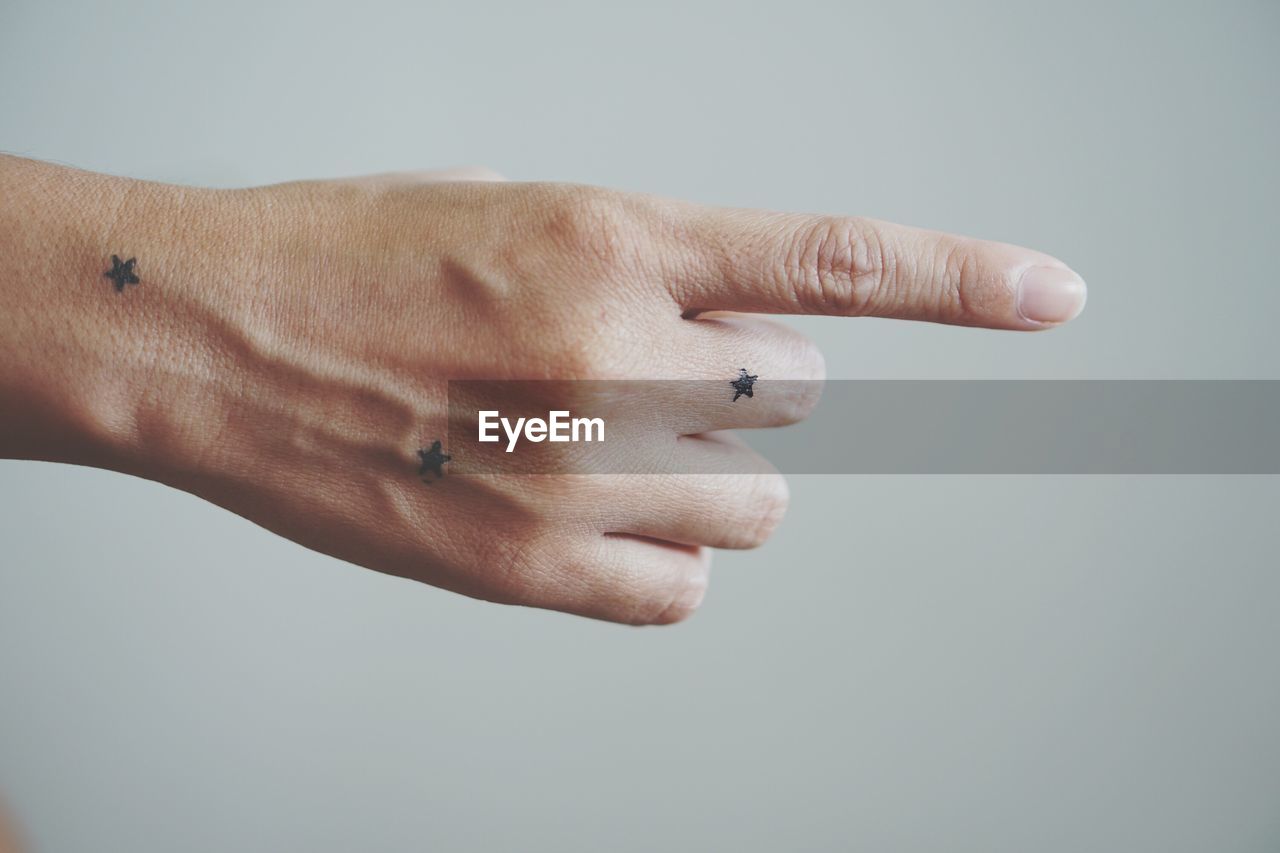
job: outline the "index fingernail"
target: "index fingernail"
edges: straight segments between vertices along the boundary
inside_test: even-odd
[[[1085,305],[1087,293],[1086,286],[1082,279],[1069,269],[1056,267],[1036,266],[1026,270],[1019,281],[1017,297],[1018,312],[1023,319],[1036,324],[1058,324],[1071,320],[1079,314]]]

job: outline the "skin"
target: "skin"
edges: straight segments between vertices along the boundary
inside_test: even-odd
[[[807,414],[811,399],[682,400],[682,420],[653,431],[684,461],[718,454],[749,474],[492,476],[419,478],[417,450],[446,435],[445,382],[450,379],[734,379],[742,366],[765,378],[821,379],[825,367],[815,346],[796,332],[759,314],[875,316],[1024,331],[1043,330],[1073,317],[1084,304],[1084,283],[1058,260],[1032,250],[863,219],[722,209],[577,185],[507,182],[485,170],[387,175],[231,190],[198,189],[115,178],[8,157],[0,158],[0,246],[8,271],[0,285],[6,310],[0,322],[0,455],[92,465],[149,478],[198,495],[310,548],[365,566],[488,600],[547,608],[630,624],[673,623],[693,613],[707,589],[709,548],[750,548],[763,544],[786,510],[786,482],[722,430],[790,423]],[[105,276],[113,254],[136,261],[137,283],[118,290]]]

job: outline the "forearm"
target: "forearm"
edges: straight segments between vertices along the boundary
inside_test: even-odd
[[[209,355],[196,329],[208,323],[212,312],[233,304],[216,282],[202,289],[196,283],[205,280],[229,230],[219,225],[221,205],[218,193],[106,176],[0,155],[0,253],[5,259],[6,274],[0,278],[0,298],[5,306],[0,329],[0,457],[72,462],[144,473],[148,439],[172,427],[173,419],[156,417],[177,407],[175,373],[198,370]]]
[[[5,273],[0,279],[0,298],[5,306],[0,332],[0,456],[86,462],[103,454],[101,428],[118,418],[109,403],[119,394],[118,375],[103,369],[112,332],[112,311],[105,310],[94,285],[108,284],[97,267],[127,191],[125,183],[12,157],[0,157],[0,254],[5,260]]]

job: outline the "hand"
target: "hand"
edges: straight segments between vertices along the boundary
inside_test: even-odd
[[[782,324],[743,312],[875,316],[1032,331],[1071,319],[1084,304],[1084,283],[1057,260],[1033,251],[862,219],[726,210],[581,186],[515,183],[436,174],[295,183],[247,190],[205,191],[147,185],[126,191],[105,241],[81,252],[75,289],[102,284],[80,301],[104,318],[116,356],[75,421],[90,425],[105,464],[191,491],[309,547],[360,565],[490,600],[549,608],[628,623],[673,623],[695,610],[708,584],[708,547],[751,548],[764,542],[784,512],[788,493],[782,478],[754,460],[733,475],[461,477],[419,477],[419,451],[446,437],[445,381],[452,379],[734,378],[743,365],[768,378],[821,378],[823,359],[811,342]],[[696,438],[666,437],[684,453],[749,454],[721,429],[784,424],[804,416],[808,404],[735,406],[693,400],[687,405]],[[114,293],[99,267],[113,253],[137,257],[138,284]]]

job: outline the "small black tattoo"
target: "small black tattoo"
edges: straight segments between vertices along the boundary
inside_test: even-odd
[[[736,402],[740,396],[753,397],[753,385],[759,376],[749,374],[745,368],[741,368],[739,372],[739,377],[729,383],[735,390],[733,401]]]
[[[112,280],[118,293],[123,292],[127,284],[138,284],[140,280],[134,272],[135,257],[123,262],[118,256],[113,254],[111,258],[112,262],[112,269],[105,272],[104,277]]]
[[[429,449],[419,449],[417,454],[421,461],[420,468],[418,474],[423,477],[423,482],[430,484],[430,480],[424,476],[430,472],[435,472],[436,479],[440,479],[444,476],[443,465],[451,460],[451,456],[443,453],[441,441],[435,440]]]

